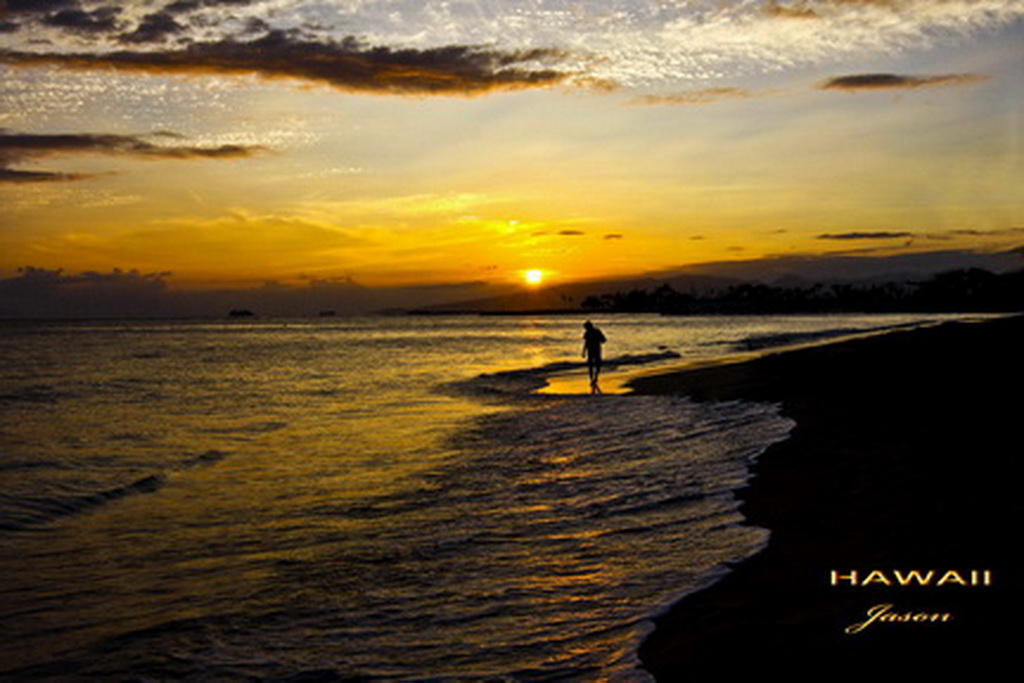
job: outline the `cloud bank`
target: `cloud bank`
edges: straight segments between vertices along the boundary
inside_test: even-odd
[[[206,317],[225,318],[232,309],[249,309],[261,316],[315,316],[321,311],[330,310],[342,315],[411,308],[482,298],[511,292],[515,288],[470,281],[411,287],[367,288],[344,278],[326,280],[310,278],[297,286],[268,281],[241,289],[234,288],[174,289],[172,273],[114,269],[108,272],[90,271],[74,273],[63,270],[28,266],[7,277],[0,277],[0,318],[157,318]]]
[[[565,80],[567,73],[542,65],[555,63],[565,57],[560,50],[540,49],[508,51],[468,46],[452,46],[420,50],[370,46],[352,36],[340,41],[319,42],[281,31],[273,31],[257,39],[246,41],[229,38],[214,42],[196,43],[182,49],[160,50],[121,50],[99,53],[44,53],[8,50],[0,51],[0,62],[16,66],[49,65],[73,69],[94,70],[108,69],[159,74],[253,75],[269,78],[288,78],[323,84],[347,91],[399,94],[477,94],[486,92],[550,86]]]
[[[158,145],[141,136],[102,134],[25,134],[0,131],[0,183],[23,183],[73,181],[90,177],[85,174],[20,169],[11,167],[45,158],[60,155],[83,154],[124,155],[138,158],[161,159],[226,159],[248,157],[262,150],[260,147],[229,144],[211,147],[180,145]],[[179,137],[173,134],[165,134],[160,137]]]
[[[717,2],[650,2],[627,0],[581,3],[575,0],[534,0],[528,4],[485,1],[361,0],[167,0],[142,3],[96,0],[8,0],[0,19],[0,33],[13,38],[1,61],[11,64],[48,64],[85,69],[114,69],[171,73],[251,74],[301,79],[360,92],[447,95],[544,86],[564,82],[590,87],[600,84],[645,88],[711,81],[725,74],[764,72],[843,59],[858,54],[888,54],[952,43],[989,29],[1007,26],[1024,18],[1024,7],[1019,0],[728,0]]]
[[[913,233],[907,232],[896,232],[879,231],[875,232],[857,232],[835,233],[827,233],[818,235],[817,239],[822,240],[865,240],[886,239],[907,238],[914,237]]]
[[[950,74],[926,76],[918,76],[881,73],[849,75],[832,78],[819,85],[820,90],[838,90],[851,92],[871,90],[883,90],[914,89],[928,87],[942,87],[970,85],[986,81],[988,77],[972,74]]]
[[[763,93],[756,93],[749,90],[731,87],[720,87],[685,91],[659,95],[646,95],[634,99],[632,103],[644,105],[693,105],[710,104],[728,100],[747,99],[763,95]]]

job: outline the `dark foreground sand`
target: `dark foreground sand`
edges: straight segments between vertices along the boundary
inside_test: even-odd
[[[1024,656],[1024,607],[1021,586],[1024,563],[1021,528],[1022,465],[1024,317],[976,323],[958,323],[778,354],[744,363],[634,380],[630,385],[639,393],[682,393],[699,400],[751,399],[778,402],[797,425],[789,439],[770,448],[757,462],[753,484],[740,493],[749,523],[772,530],[769,547],[708,589],[685,598],[658,623],[640,652],[644,665],[659,681],[736,680],[739,674],[780,672],[790,680],[925,680],[929,674],[947,682],[970,670],[969,680],[994,680],[1019,675]],[[892,577],[892,570],[957,570],[967,580],[971,570],[990,570],[992,586],[961,586],[952,581],[929,587],[830,586],[830,570],[857,571],[861,581],[875,568]],[[855,635],[843,633],[846,626],[866,620],[869,607],[890,603],[896,613],[949,614],[948,621],[877,622]]]

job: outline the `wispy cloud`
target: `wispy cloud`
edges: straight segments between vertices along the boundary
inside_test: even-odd
[[[64,182],[79,180],[91,177],[86,174],[22,170],[0,167],[0,184],[13,183],[31,183]]]
[[[928,87],[941,87],[970,85],[990,80],[987,76],[972,74],[948,74],[924,76],[905,75],[882,73],[849,75],[832,78],[820,84],[819,88],[825,90],[838,90],[852,92],[870,90],[893,90],[914,89]]]
[[[914,237],[913,233],[907,232],[894,232],[879,231],[875,232],[857,232],[835,233],[827,233],[818,235],[816,239],[825,240],[867,240],[886,239],[909,238]]]
[[[45,158],[60,155],[86,154],[123,155],[139,158],[160,159],[221,159],[246,157],[263,150],[259,147],[230,144],[215,146],[161,145],[151,142],[144,136],[104,134],[33,134],[0,132],[0,183],[21,183],[73,181],[91,177],[85,174],[21,169],[11,167]],[[173,134],[158,133],[152,137],[179,137]]]
[[[745,99],[762,96],[763,94],[744,89],[729,87],[721,87],[686,91],[657,95],[647,95],[635,98],[631,102],[635,104],[646,105],[696,105],[709,104],[727,100]]]

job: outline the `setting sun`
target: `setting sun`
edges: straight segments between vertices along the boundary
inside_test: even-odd
[[[543,279],[543,272],[538,269],[533,269],[525,271],[524,278],[527,284],[536,285],[541,283]]]

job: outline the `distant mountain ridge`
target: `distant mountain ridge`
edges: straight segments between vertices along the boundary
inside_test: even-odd
[[[638,277],[597,280],[556,285],[489,297],[426,306],[413,309],[413,313],[455,313],[580,312],[588,298],[632,291],[652,292],[666,286],[678,293],[704,299],[742,284],[761,285],[778,288],[797,288],[842,285],[856,287],[891,285],[902,286],[924,281],[941,273],[959,270],[980,269],[996,273],[1007,273],[1024,266],[1021,249],[988,253],[953,250],[884,256],[835,255],[831,256],[784,256],[762,259],[706,263],[653,273]]]
[[[621,289],[652,289],[667,283],[677,290],[697,295],[710,293],[724,287],[742,282],[737,279],[712,276],[678,275],[668,278],[647,277],[614,279],[569,283],[544,287],[484,298],[419,307],[409,312],[416,313],[458,313],[481,312],[493,313],[579,311],[586,298]]]
[[[170,273],[146,273],[132,270],[74,273],[26,266],[10,277],[0,279],[0,318],[110,318],[227,317],[232,310],[252,312],[257,318],[315,316],[331,310],[338,316],[390,313],[465,313],[582,312],[584,301],[609,295],[651,292],[667,287],[671,295],[703,299],[744,284],[778,288],[801,289],[839,285],[861,287],[888,285],[912,286],[939,273],[974,268],[998,274],[1013,271],[1024,265],[1024,247],[1000,252],[953,250],[886,256],[846,253],[821,256],[790,256],[699,264],[630,276],[533,287],[485,280],[385,287],[364,286],[347,278],[321,280],[313,279],[297,284],[264,283],[244,288],[178,289]],[[747,294],[764,295],[764,290],[748,290]]]

